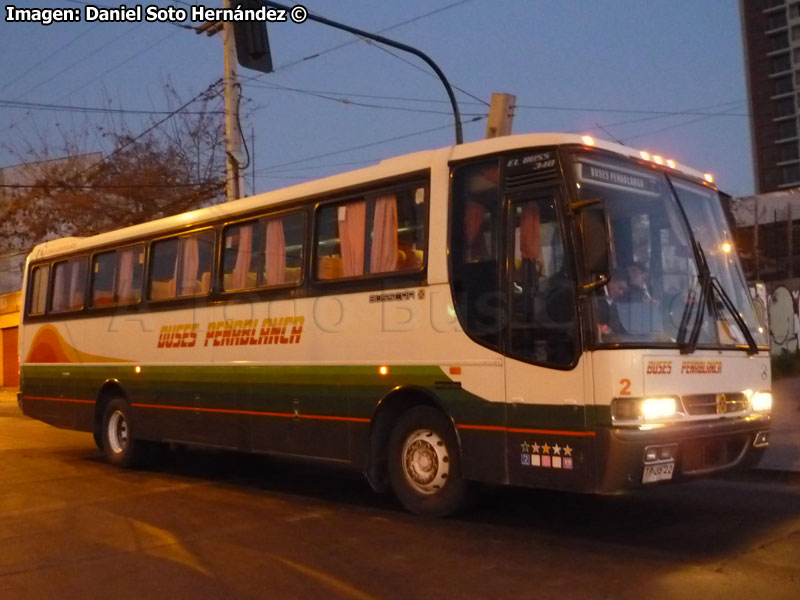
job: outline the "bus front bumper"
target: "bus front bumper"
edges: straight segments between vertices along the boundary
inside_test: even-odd
[[[751,415],[743,418],[714,420],[649,427],[611,427],[598,429],[598,447],[604,455],[604,470],[598,474],[597,492],[609,494],[670,481],[678,481],[708,475],[728,469],[753,467],[757,464],[768,446],[771,417],[767,415]]]

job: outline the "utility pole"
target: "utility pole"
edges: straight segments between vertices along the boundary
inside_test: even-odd
[[[510,135],[512,130],[516,97],[510,94],[497,93],[493,93],[491,99],[486,131],[486,139]]]
[[[236,49],[232,22],[225,22],[222,29],[224,52],[224,64],[225,74],[224,79],[225,101],[226,155],[227,172],[226,189],[226,195],[228,202],[242,197],[242,193],[244,189],[244,178],[240,168],[242,153],[242,133],[240,129],[239,109],[241,90],[238,84],[237,71]],[[223,0],[223,8],[229,9],[234,7],[232,0]]]

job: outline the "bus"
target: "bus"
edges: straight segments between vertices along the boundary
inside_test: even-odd
[[[165,444],[193,445],[332,461],[362,470],[375,491],[392,491],[408,511],[443,516],[459,510],[480,484],[524,486],[608,495],[755,465],[768,446],[772,404],[770,363],[765,329],[756,316],[713,177],[657,155],[580,135],[526,133],[389,158],[374,166],[86,238],[59,239],[36,246],[27,261],[24,283],[19,403],[24,414],[56,426],[90,432],[110,463],[131,467]]]

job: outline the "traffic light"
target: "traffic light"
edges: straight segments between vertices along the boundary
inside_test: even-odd
[[[266,21],[234,21],[233,26],[237,58],[239,63],[242,67],[251,69],[266,73],[272,72],[273,68],[266,27]],[[233,6],[245,9],[252,9],[257,10],[263,6],[261,0],[234,0]]]

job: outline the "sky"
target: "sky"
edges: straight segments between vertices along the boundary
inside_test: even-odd
[[[718,187],[737,197],[754,193],[754,184],[739,10],[736,0],[675,0],[666,3],[632,0],[304,0],[308,11],[415,46],[433,58],[454,85],[463,117],[465,142],[484,138],[489,99],[494,91],[517,96],[513,133],[577,132],[622,142],[714,174]],[[443,86],[420,59],[365,42],[347,33],[309,21],[268,25],[275,73],[265,75],[241,70],[245,104],[243,126],[252,158],[246,177],[247,193],[261,192],[372,164],[384,158],[453,144],[453,121]],[[86,108],[107,107],[127,111],[171,111],[162,88],[168,82],[186,102],[223,76],[222,38],[198,35],[184,26],[200,23],[6,23],[5,4],[0,21],[0,143],[0,167],[19,163],[22,147],[46,144],[122,120],[132,132],[143,131],[165,115],[52,110],[8,104],[21,102]],[[119,7],[119,0],[92,3],[80,0],[18,1],[15,7],[81,7],[84,3]],[[99,134],[79,138],[84,151],[109,151]],[[145,2],[144,6],[182,7],[203,2]],[[222,0],[207,0],[206,7],[220,7]]]

